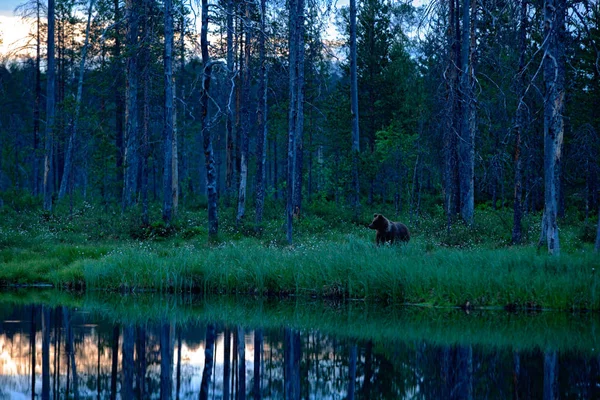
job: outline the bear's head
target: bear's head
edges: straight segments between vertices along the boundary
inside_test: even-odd
[[[385,231],[388,229],[389,223],[388,219],[383,216],[384,215],[378,214],[374,214],[374,218],[370,225],[369,224],[368,228],[380,231]]]

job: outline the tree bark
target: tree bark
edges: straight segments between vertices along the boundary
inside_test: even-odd
[[[233,185],[234,163],[234,119],[232,105],[235,86],[234,57],[233,38],[234,34],[233,13],[234,13],[233,0],[227,0],[227,4],[226,13],[227,13],[226,22],[227,60],[229,96],[226,111],[227,116],[226,121],[226,179],[225,183],[226,187],[226,203],[232,196]]]
[[[151,82],[150,77],[150,50],[151,42],[149,24],[149,18],[144,18],[141,29],[142,40],[139,55],[141,68],[142,86],[142,113],[140,166],[141,170],[140,176],[141,180],[140,184],[142,205],[142,225],[149,226],[149,199],[148,195],[149,189],[149,169],[148,162],[150,151],[149,137],[151,116],[150,113],[150,98],[151,90],[150,86]],[[142,0],[143,14],[148,15],[151,9],[150,0]]]
[[[257,162],[256,173],[256,226],[259,230],[262,222],[263,216],[265,192],[265,172],[267,148],[267,75],[265,41],[266,29],[266,0],[261,0],[260,6],[261,14],[261,25],[259,41],[259,56],[260,72],[258,94],[257,127],[256,162]]]
[[[165,38],[164,57],[164,77],[165,87],[164,91],[165,95],[163,136],[164,156],[163,197],[163,208],[162,217],[164,222],[168,225],[171,223],[173,216],[173,202],[175,194],[173,191],[173,175],[174,177],[173,164],[174,122],[174,115],[173,100],[174,96],[173,83],[173,59],[172,55],[173,51],[174,34],[173,15],[173,8],[171,0],[164,0],[164,7]]]
[[[34,196],[37,196],[40,190],[39,179],[39,144],[40,130],[41,86],[41,70],[40,66],[41,60],[41,20],[41,0],[36,0],[36,50],[35,73],[35,96],[33,114],[34,123],[33,130],[33,163],[32,168],[33,174],[32,192]]]
[[[58,195],[59,200],[63,198],[67,191],[68,186],[71,181],[70,179],[73,167],[73,161],[78,132],[78,125],[81,106],[82,93],[86,59],[88,46],[91,21],[91,17],[95,1],[96,0],[90,0],[89,5],[88,14],[84,44],[82,51],[75,104],[75,110],[71,128],[71,134],[69,138],[66,152],[62,178]]]
[[[290,13],[289,20],[289,99],[288,138],[287,175],[286,226],[287,224],[287,241],[291,245],[293,241],[293,215],[294,189],[296,153],[296,147],[295,143],[297,116],[298,109],[297,108],[297,52],[298,40],[297,36],[298,2],[302,0],[290,0],[289,5]]]
[[[126,122],[124,164],[124,179],[123,198],[122,205],[124,211],[135,203],[135,197],[138,191],[139,157],[139,151],[140,143],[138,123],[138,41],[139,16],[138,12],[141,5],[139,0],[126,0],[126,18],[128,22],[126,38],[128,52],[126,73],[127,74],[125,120]]]
[[[462,70],[460,79],[461,115],[461,124],[459,144],[458,148],[459,158],[460,200],[460,210],[462,219],[469,225],[473,225],[474,209],[474,132],[475,121],[474,102],[472,86],[473,80],[472,40],[471,23],[471,7],[470,0],[463,0],[463,7],[461,45],[461,64]],[[473,13],[475,14],[476,5],[473,6]]]
[[[296,49],[297,53],[296,64],[296,77],[297,81],[296,88],[297,94],[295,103],[297,107],[295,129],[295,171],[293,195],[293,213],[299,217],[302,207],[303,165],[303,154],[304,108],[304,95],[305,79],[304,75],[305,45],[304,36],[305,32],[304,23],[305,18],[304,14],[305,4],[305,0],[297,0],[296,29]]]
[[[124,172],[123,168],[124,156],[124,128],[123,124],[125,109],[124,100],[122,91],[123,83],[121,55],[121,42],[119,26],[118,22],[121,18],[120,5],[120,0],[114,0],[114,6],[115,20],[118,24],[115,28],[114,62],[114,72],[115,82],[114,86],[115,106],[115,137],[116,155],[115,159],[117,188],[118,188],[118,193],[122,194],[124,182]]]
[[[250,60],[252,37],[252,22],[250,16],[250,7],[248,3],[244,3],[244,13],[243,24],[245,28],[244,53],[244,64],[242,76],[242,99],[240,112],[242,121],[240,158],[240,176],[238,196],[238,207],[236,219],[236,225],[239,226],[245,214],[248,171],[249,143],[249,138],[251,121],[249,108],[250,102],[251,58]]]
[[[201,0],[202,19],[201,30],[201,52],[203,64],[202,86],[200,102],[200,120],[202,133],[205,161],[206,179],[208,199],[208,229],[210,238],[216,238],[218,231],[217,198],[217,179],[216,170],[210,125],[207,120],[209,96],[212,68],[212,62],[209,55],[208,48],[208,24],[209,20],[208,13],[208,0]]]
[[[521,144],[525,123],[525,116],[526,108],[524,102],[524,94],[525,84],[524,77],[526,49],[527,47],[526,39],[527,31],[527,8],[528,0],[522,0],[520,11],[519,45],[520,51],[518,72],[516,78],[517,106],[515,126],[515,144],[514,163],[515,167],[514,176],[514,192],[513,215],[512,245],[516,245],[521,244],[522,240],[522,173]]]
[[[55,36],[55,0],[48,0],[47,60],[46,117],[45,141],[43,187],[44,197],[43,207],[46,212],[52,210],[52,188],[51,175],[53,155],[53,134],[55,114],[55,46],[54,40]]]
[[[544,211],[542,225],[542,231],[539,245],[546,238],[549,255],[560,255],[560,247],[557,217],[558,211],[559,171],[564,130],[563,115],[564,111],[565,89],[564,85],[565,73],[565,22],[566,0],[544,0],[544,50],[543,69],[545,89],[544,106],[544,172],[545,188]]]
[[[351,111],[352,153],[353,173],[352,182],[354,193],[354,197],[353,206],[356,211],[356,216],[358,216],[358,211],[360,204],[359,166],[360,142],[359,119],[358,96],[357,61],[357,50],[356,23],[357,15],[356,0],[350,0],[350,68],[351,90]]]

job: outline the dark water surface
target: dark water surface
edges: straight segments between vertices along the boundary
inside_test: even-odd
[[[72,398],[287,399],[587,399],[600,398],[600,357],[597,338],[598,316],[594,314],[571,315],[566,313],[510,314],[503,311],[483,311],[467,313],[457,310],[409,308],[403,309],[362,304],[238,298],[199,299],[157,296],[86,295],[79,297],[53,291],[21,292],[0,292],[0,398]]]

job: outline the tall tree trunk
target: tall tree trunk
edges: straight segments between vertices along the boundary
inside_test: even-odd
[[[74,157],[75,147],[77,139],[79,116],[81,108],[81,104],[84,74],[85,70],[85,64],[89,40],[89,35],[91,22],[91,18],[95,0],[90,0],[89,4],[88,15],[84,44],[82,51],[80,63],[78,82],[75,103],[75,109],[71,129],[71,134],[69,138],[66,152],[62,178],[58,195],[59,200],[63,198],[67,191],[68,186],[71,181],[72,167]]]
[[[150,109],[150,95],[151,91],[150,84],[150,46],[151,40],[150,36],[149,19],[144,17],[142,24],[141,42],[139,55],[140,63],[143,66],[141,71],[142,83],[142,115],[140,165],[141,166],[140,177],[142,208],[142,225],[149,226],[149,199],[148,195],[149,187],[149,169],[148,162],[150,151],[149,141]],[[142,0],[143,14],[149,15],[151,7],[150,0]]]
[[[138,12],[141,5],[139,0],[126,0],[126,19],[128,22],[126,38],[128,51],[126,73],[127,77],[125,118],[126,124],[126,129],[124,161],[124,179],[123,200],[122,205],[124,210],[128,208],[136,202],[135,197],[138,191],[139,157],[139,147],[140,145],[138,123],[138,39],[139,16]]]
[[[263,216],[265,192],[265,174],[267,146],[267,75],[265,42],[266,28],[266,0],[261,0],[261,25],[259,41],[259,56],[260,70],[258,94],[257,127],[256,160],[257,164],[256,171],[256,228],[259,229],[262,222]]]
[[[52,209],[52,189],[51,174],[53,155],[53,135],[55,115],[55,45],[54,41],[55,31],[55,0],[48,0],[47,61],[46,116],[45,140],[43,185],[44,197],[44,201],[43,206],[44,210],[49,211]]]
[[[355,208],[355,216],[358,217],[360,202],[359,167],[360,141],[359,124],[358,93],[357,62],[357,31],[356,23],[357,15],[356,0],[350,0],[350,67],[351,89],[351,128],[352,136],[353,174],[352,180],[354,195],[353,207]]]
[[[252,22],[250,16],[250,7],[248,3],[244,3],[244,13],[243,24],[245,28],[244,53],[244,65],[242,77],[242,92],[241,113],[242,125],[241,129],[240,176],[238,196],[238,207],[236,219],[236,225],[239,226],[245,214],[247,185],[248,173],[249,141],[250,126],[251,124],[249,107],[250,103],[251,60],[250,60],[252,36]]]
[[[287,241],[291,245],[293,241],[293,214],[294,188],[296,154],[296,147],[295,143],[297,116],[298,111],[297,106],[297,51],[298,42],[297,37],[298,2],[302,0],[290,0],[289,5],[289,98],[288,137],[287,172],[286,220],[287,230]]]
[[[460,210],[462,219],[469,225],[473,225],[474,203],[474,126],[475,122],[474,103],[472,84],[473,80],[472,39],[474,32],[471,31],[471,7],[470,0],[463,0],[463,7],[461,45],[461,62],[462,70],[460,80],[461,108],[461,124],[459,146],[458,145],[459,157],[460,201],[461,206]],[[473,14],[476,14],[476,4],[473,5]]]
[[[227,116],[226,121],[226,179],[225,183],[226,187],[226,199],[227,204],[232,196],[234,167],[234,153],[235,149],[234,142],[234,131],[233,99],[233,94],[235,89],[234,50],[233,38],[234,34],[233,13],[234,13],[233,0],[227,0],[226,16],[227,44],[227,59],[228,81],[229,94],[226,112]]]
[[[446,77],[446,93],[447,91],[444,131],[443,135],[444,147],[444,187],[445,205],[447,220],[447,230],[449,231],[459,203],[458,189],[456,181],[457,173],[457,158],[456,149],[457,145],[456,138],[459,134],[459,130],[457,122],[457,115],[459,114],[457,86],[458,88],[458,71],[460,63],[459,50],[459,39],[460,37],[457,0],[449,0],[448,27],[447,37],[448,41],[448,58],[446,70],[444,74]]]
[[[123,78],[121,56],[121,31],[119,22],[121,18],[120,4],[120,0],[114,0],[114,18],[118,25],[115,27],[114,62],[114,69],[113,73],[115,78],[114,90],[115,104],[115,137],[116,155],[115,159],[117,186],[119,195],[122,195],[124,180],[124,172],[123,168],[124,156],[124,125],[123,127],[125,108],[123,94]]]
[[[34,196],[38,195],[40,190],[39,179],[39,148],[40,126],[41,80],[41,70],[40,66],[41,60],[41,20],[41,0],[36,0],[36,37],[35,86],[35,96],[33,112],[34,123],[33,130],[33,158],[32,173],[33,177],[32,192]]]
[[[305,4],[305,0],[297,0],[297,7],[298,9],[296,17],[296,47],[297,51],[296,68],[296,75],[297,83],[296,88],[297,94],[295,103],[297,107],[295,129],[295,171],[293,195],[293,211],[295,215],[299,216],[302,208],[303,156],[304,155],[303,146],[304,116],[304,89],[305,83],[304,72],[305,50],[305,42],[304,37],[305,31],[304,24],[305,18],[304,14]]]
[[[201,0],[202,7],[201,42],[201,52],[203,64],[202,86],[200,102],[200,119],[202,132],[206,171],[206,179],[208,198],[208,228],[210,238],[215,238],[218,233],[217,194],[217,180],[211,132],[209,121],[207,121],[209,94],[212,66],[212,62],[209,55],[208,48],[208,0]]]
[[[542,231],[539,245],[546,238],[549,254],[560,255],[560,248],[557,216],[558,212],[559,170],[561,158],[561,152],[564,130],[563,118],[565,94],[565,24],[566,0],[544,0],[544,55],[543,66],[545,90],[544,105],[544,171],[545,187],[544,212],[542,224]]]
[[[173,215],[173,150],[174,128],[174,117],[173,100],[174,96],[173,83],[173,59],[172,59],[174,35],[173,14],[172,0],[165,0],[164,5],[165,38],[164,57],[164,77],[165,87],[164,91],[165,95],[163,136],[164,156],[163,198],[163,210],[162,215],[164,222],[168,225],[171,223]]]
[[[516,80],[517,104],[515,127],[515,145],[514,162],[515,166],[514,177],[514,194],[513,217],[512,244],[516,245],[522,243],[522,228],[521,224],[522,216],[522,171],[521,146],[522,136],[524,132],[526,108],[524,102],[524,94],[525,84],[524,77],[526,49],[527,47],[526,39],[527,31],[527,8],[528,0],[521,0],[519,38],[520,57],[519,58],[519,69]]]

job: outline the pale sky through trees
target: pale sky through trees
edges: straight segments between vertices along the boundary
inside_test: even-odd
[[[14,51],[24,46],[30,27],[24,20],[14,14],[15,8],[27,0],[0,0],[0,36],[1,40],[0,47],[0,60],[9,55],[14,55]],[[339,0],[335,3],[337,8],[348,6],[348,0]],[[413,4],[417,6],[424,4],[427,0],[413,0]],[[336,29],[332,26],[327,30],[330,34]]]

